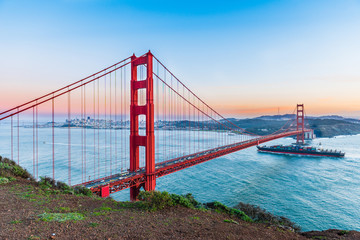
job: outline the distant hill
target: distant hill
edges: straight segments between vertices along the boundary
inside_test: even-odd
[[[254,119],[271,120],[279,120],[277,121],[286,120],[293,119],[295,118],[295,114],[286,114],[284,115],[267,115],[254,118]]]
[[[317,137],[333,137],[339,135],[349,135],[360,134],[360,120],[352,118],[346,118],[341,116],[335,115],[331,115],[327,116],[321,116],[317,117],[313,116],[305,116],[305,123],[307,127],[313,129]],[[276,131],[284,125],[287,121],[291,119],[295,119],[295,114],[286,114],[284,115],[277,115],[259,116],[261,117],[243,119],[229,118],[228,120],[240,127],[244,128],[248,131],[257,134],[262,135],[266,135]]]
[[[335,115],[328,116],[313,117],[313,116],[305,117],[305,122],[306,128],[313,129],[317,137],[332,137],[340,135],[351,135],[360,134],[360,120],[352,118],[347,118]],[[295,120],[295,114],[286,114],[284,115],[278,115],[262,116],[254,118],[238,119],[234,118],[223,119],[219,121],[224,125],[234,128],[233,123],[249,132],[259,135],[267,135],[277,131],[282,128],[285,124],[291,124],[294,129],[296,123],[291,120]],[[201,122],[184,120],[186,121],[175,121],[163,122],[156,127],[162,129],[188,129],[190,125],[192,129],[200,129],[204,128],[208,130],[215,130],[219,129],[219,125],[213,121],[209,121]]]

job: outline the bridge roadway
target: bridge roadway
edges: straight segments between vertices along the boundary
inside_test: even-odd
[[[196,153],[173,159],[155,164],[155,172],[156,178],[164,176],[169,174],[192,166],[228,154],[269,141],[302,133],[302,131],[291,131],[289,132],[261,137],[258,137],[253,139],[219,147]],[[139,186],[145,182],[146,173],[144,168],[141,168],[134,172],[125,172],[118,174],[80,184],[90,189],[94,193],[101,196],[101,189],[104,187],[109,186],[109,193],[113,193],[134,186]]]

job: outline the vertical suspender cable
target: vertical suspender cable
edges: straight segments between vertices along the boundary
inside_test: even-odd
[[[188,113],[189,125],[189,129],[188,133],[189,137],[189,155],[191,152],[191,124],[190,109],[190,103],[187,104],[188,108]],[[188,96],[189,98],[187,99],[190,99],[190,92],[188,92]]]
[[[115,70],[115,84],[114,88],[115,88],[114,90],[115,94],[115,172],[119,171],[118,170],[117,157],[117,128],[118,130],[117,125],[117,81],[116,83],[117,79],[116,72]]]
[[[96,93],[95,89],[96,87],[96,83],[94,80],[93,85],[93,172],[94,170],[93,177],[94,181],[96,178],[96,143],[96,103],[95,99],[96,97]]]
[[[71,187],[71,100],[70,91],[69,91],[68,92],[68,182]],[[68,87],[68,91],[69,89]]]
[[[19,117],[20,113],[18,113],[17,116],[17,146],[18,162],[18,166],[19,164],[19,160],[20,158],[19,153],[20,149],[19,151],[20,148],[19,137],[20,139],[19,135],[20,137],[19,124]],[[19,108],[17,108],[17,111],[19,111]]]
[[[125,114],[124,118],[125,124],[124,122],[124,127],[126,127],[126,121],[127,111],[127,107],[125,106],[129,106],[127,104],[127,97],[126,78],[126,66],[124,66],[124,75],[123,77],[124,81],[123,90],[122,94],[124,95],[124,110]],[[126,138],[128,140],[124,140],[125,138],[123,138],[124,145],[124,150],[123,150],[125,158],[124,159],[124,160],[127,159],[127,154],[125,152],[126,147],[129,140],[129,138]],[[125,166],[123,166],[127,169],[129,168],[125,161]],[[128,162],[127,162],[128,164],[130,163]],[[130,75],[131,77],[131,74]]]
[[[109,98],[110,96],[109,104],[110,108],[109,115],[110,119],[109,120],[110,126],[108,127],[110,127],[109,131],[110,137],[110,144],[109,142],[110,146],[110,175],[112,175],[112,83],[111,72],[110,75],[110,88],[109,90],[110,94]]]
[[[83,85],[81,88],[81,118],[80,122],[81,120],[81,169],[82,179],[82,183],[85,182],[84,179],[84,171],[83,173],[84,167],[83,169],[84,163],[84,158],[83,139],[84,139],[83,135],[84,125],[83,108]]]
[[[164,101],[163,99],[164,116],[163,133],[163,151],[164,161],[167,160],[166,153],[166,138],[165,134],[166,128],[166,92],[164,84],[162,84],[163,86],[163,95]],[[166,80],[165,69],[164,71],[164,76],[165,82]]]
[[[98,173],[98,178],[100,178],[100,149],[99,145],[100,139],[100,82],[101,81],[97,80],[97,156],[98,154],[97,158],[98,168],[97,167]]]
[[[52,98],[52,171],[53,179],[55,179],[55,147],[54,142],[55,138],[54,131],[54,98]]]
[[[38,179],[38,107],[36,104],[36,179]]]
[[[120,105],[120,123],[121,121],[120,137],[121,141],[120,142],[121,147],[126,145],[123,144],[124,141],[123,132],[125,128],[123,120],[123,116],[124,114],[123,110],[123,106],[125,103],[124,99],[126,97],[123,90],[123,68],[121,68],[120,75],[120,100],[121,98]],[[122,150],[120,167],[121,169],[121,173],[123,170],[123,161],[124,161],[126,157],[124,156],[126,147],[123,149]]]
[[[106,93],[107,95],[106,88],[106,74],[104,78],[105,78],[104,85],[105,85],[104,92],[104,104],[105,110],[104,108],[105,120],[105,126],[104,130],[105,134],[105,160],[104,158],[105,162],[105,176],[107,176],[107,119],[106,102]]]
[[[35,155],[36,157],[35,150],[35,107],[33,107],[33,173],[34,179],[36,174],[35,171]]]
[[[155,102],[156,110],[156,115],[157,127],[156,131],[157,135],[155,139],[156,150],[159,152],[159,121],[160,117],[159,112],[159,81],[156,77],[156,104]],[[156,60],[157,66],[157,77],[159,73],[159,65],[157,61]],[[158,157],[155,156],[155,161],[157,160],[159,161]]]
[[[11,121],[11,160],[15,159],[13,157],[13,117],[12,115],[10,119]]]
[[[85,182],[87,181],[87,177],[86,164],[87,159],[86,158],[87,153],[86,144],[86,134],[87,124],[86,107],[86,85],[84,85],[84,101],[83,99],[84,107],[84,178]]]

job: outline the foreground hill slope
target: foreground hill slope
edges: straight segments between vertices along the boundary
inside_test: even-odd
[[[106,200],[92,197],[63,194],[46,194],[42,189],[26,180],[19,179],[9,183],[0,185],[0,218],[0,239],[170,239],[293,239],[306,239],[305,237],[290,231],[257,223],[249,223],[241,220],[234,216],[210,211],[201,211],[178,206],[155,211],[148,211],[132,203],[120,203],[110,199]],[[58,213],[62,215],[53,214]]]
[[[60,182],[56,182],[48,178],[43,178],[38,182],[34,181],[29,173],[11,161],[0,157],[0,239],[248,239],[272,239],[276,240],[287,239],[360,239],[360,233],[353,231],[337,231],[298,233],[291,228],[278,225],[274,225],[253,222],[244,212],[224,206],[219,203],[209,203],[208,205],[218,207],[213,209],[195,208],[190,204],[198,204],[195,200],[177,195],[170,195],[165,192],[142,193],[143,201],[133,202],[117,202],[111,199],[102,199],[92,195],[87,189],[81,188],[73,189]],[[173,204],[175,199],[178,204]]]

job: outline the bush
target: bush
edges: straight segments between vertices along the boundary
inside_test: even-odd
[[[91,190],[83,186],[76,186],[74,189],[74,193],[80,195],[88,196],[92,196],[93,194]]]
[[[12,160],[5,158],[0,157],[0,176],[9,177],[20,177],[22,178],[34,180],[30,173],[29,172],[18,165]]]
[[[213,202],[207,203],[205,205],[210,208],[213,209],[218,212],[236,216],[241,219],[248,222],[253,222],[253,220],[246,214],[242,211],[238,209],[232,208],[230,208],[225,205],[221,203],[216,201],[217,202]]]
[[[199,202],[195,200],[191,193],[184,195],[170,194],[166,191],[162,192],[156,191],[141,191],[139,195],[139,200],[144,201],[143,206],[151,211],[155,211],[158,210],[163,209],[170,206],[175,206],[179,205],[187,208],[196,209],[194,208],[200,209],[204,209],[203,205]]]
[[[12,169],[12,165],[11,167],[8,163],[2,162],[0,162],[0,169],[9,170],[10,170]]]
[[[169,193],[165,191],[161,192],[157,191],[141,191],[139,194],[139,200],[144,201],[144,204],[147,209],[151,211],[154,211],[163,209],[167,207],[172,206],[174,205],[173,201]]]
[[[0,177],[0,185],[3,184],[5,184],[9,182],[9,179],[5,177]]]
[[[293,230],[297,232],[301,230],[301,228],[296,224],[290,221],[287,217],[277,216],[273,214],[268,212],[264,209],[260,208],[259,206],[243,203],[240,202],[235,208],[240,210],[242,211],[250,217],[256,222],[268,223],[273,225],[289,227],[293,229]]]
[[[13,165],[13,167],[12,171],[14,175],[22,178],[27,179],[32,178],[31,174],[28,171],[17,165]]]
[[[202,204],[194,199],[194,198],[191,193],[187,193],[189,194],[183,195],[172,194],[169,196],[171,196],[173,203],[173,205],[180,205],[185,207],[194,209],[195,208],[201,208],[202,206]]]
[[[40,187],[44,189],[55,188],[56,186],[56,181],[53,179],[49,177],[44,177],[40,176],[40,181],[38,183]]]
[[[59,181],[56,182],[56,187],[60,190],[65,193],[72,193],[73,195],[74,191],[70,186],[63,182]]]

